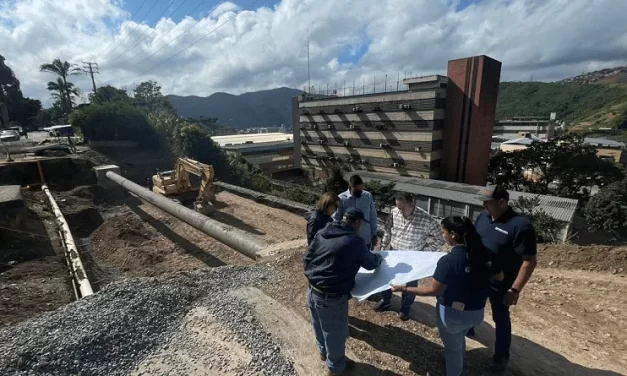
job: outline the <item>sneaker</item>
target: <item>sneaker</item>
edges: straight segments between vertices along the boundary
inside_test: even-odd
[[[509,359],[500,357],[494,357],[491,364],[489,369],[491,373],[499,374],[504,372],[507,370],[508,366]]]
[[[400,320],[405,321],[409,320],[410,318],[409,312],[407,312],[401,311],[400,313],[399,311],[399,316]]]
[[[347,357],[345,357],[345,367],[343,371],[339,372],[334,372],[330,370],[329,369],[327,375],[332,376],[339,376],[348,375],[351,371],[355,369],[356,365],[356,363],[352,360]]]
[[[383,312],[389,310],[391,307],[391,302],[387,302],[383,300],[380,300],[373,308],[374,311],[377,312]]]
[[[466,336],[467,337],[471,338],[475,336],[476,335],[475,330],[476,329],[472,328],[471,329],[467,331]]]

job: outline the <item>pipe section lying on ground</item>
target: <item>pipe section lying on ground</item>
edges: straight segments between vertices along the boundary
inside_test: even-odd
[[[68,224],[54,198],[46,185],[42,185],[42,190],[47,196],[60,229],[59,230],[62,236],[62,241],[74,275],[79,287],[80,294],[83,297],[93,294],[93,290],[87,276],[87,274],[80,258],[76,244],[72,235]]]
[[[259,252],[266,247],[266,244],[253,236],[252,234],[209,218],[193,210],[178,204],[166,197],[157,193],[151,191],[127,179],[112,171],[108,171],[105,176],[128,191],[136,195],[143,200],[155,206],[169,214],[179,219],[245,255],[253,259],[257,259]]]

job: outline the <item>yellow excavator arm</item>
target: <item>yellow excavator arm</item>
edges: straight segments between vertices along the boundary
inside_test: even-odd
[[[215,202],[215,195],[213,192],[213,182],[215,175],[213,167],[188,158],[178,158],[173,171],[161,172],[153,176],[153,191],[168,196],[175,196],[198,190],[198,194],[193,207],[199,212],[206,215],[212,214],[214,209],[212,204]],[[190,178],[190,174],[200,177],[200,186],[194,186]]]

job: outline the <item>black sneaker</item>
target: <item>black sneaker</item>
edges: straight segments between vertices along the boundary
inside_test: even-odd
[[[405,321],[409,320],[410,318],[409,312],[407,312],[401,311],[400,313],[399,311],[399,316],[400,320]]]
[[[492,362],[489,369],[491,373],[498,374],[505,372],[507,370],[508,366],[509,359],[500,357],[493,357]]]
[[[387,302],[383,300],[380,300],[373,308],[374,311],[379,312],[383,312],[389,310],[391,307],[391,302]]]
[[[352,360],[347,357],[345,357],[345,367],[343,371],[339,372],[333,372],[329,369],[327,374],[330,376],[337,376],[348,375],[351,371],[355,369],[356,365],[356,363]]]
[[[467,331],[466,336],[467,337],[471,338],[475,336],[476,335],[475,330],[476,329],[472,328],[471,329]]]

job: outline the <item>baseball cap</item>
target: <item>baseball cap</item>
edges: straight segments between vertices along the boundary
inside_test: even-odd
[[[365,219],[363,212],[359,209],[355,208],[348,208],[345,212],[343,218],[346,220],[356,221],[357,220],[364,221]]]
[[[477,198],[478,200],[482,201],[486,201],[502,199],[509,200],[509,194],[506,189],[499,185],[495,185],[493,186],[489,186],[481,189]]]

